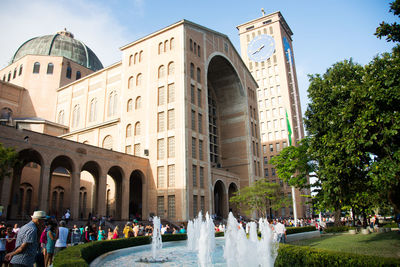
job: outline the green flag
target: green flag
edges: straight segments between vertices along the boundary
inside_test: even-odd
[[[287,126],[288,134],[289,146],[293,145],[292,144],[292,140],[291,138],[292,132],[289,120],[287,110],[286,112],[286,118]]]

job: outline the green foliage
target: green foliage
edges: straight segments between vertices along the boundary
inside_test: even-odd
[[[268,209],[270,208],[274,210],[277,210],[283,207],[290,205],[290,199],[284,196],[281,191],[279,184],[271,183],[264,179],[260,179],[252,184],[251,186],[245,187],[236,192],[234,196],[230,198],[230,202],[235,203],[240,207],[240,209],[245,211],[249,214],[253,211],[257,211],[260,215],[260,217],[266,217]]]
[[[333,227],[328,227],[324,229],[324,232],[327,233],[334,233],[347,232],[349,230],[356,229],[355,227],[347,226],[331,226]]]
[[[315,226],[305,226],[303,227],[287,227],[286,229],[286,233],[287,235],[299,233],[305,232],[309,232],[314,231],[316,230]]]
[[[394,222],[390,223],[389,223],[382,226],[384,228],[398,228],[398,224]]]
[[[278,255],[275,262],[275,266],[295,266],[293,267],[302,266],[376,266],[400,266],[400,259],[371,256],[348,253],[318,249],[304,246],[297,246],[280,244],[278,251]]]
[[[395,42],[399,42],[400,40],[400,25],[395,22],[391,24],[386,23],[382,22],[378,28],[376,30],[375,35],[379,38],[386,37],[386,41],[391,42],[389,41]],[[390,3],[390,10],[388,10],[394,14],[394,15],[399,16],[400,14],[400,0],[396,0]]]
[[[19,162],[18,159],[18,153],[12,148],[5,148],[1,142],[0,144],[0,180],[7,176],[11,175],[10,174],[11,169]]]

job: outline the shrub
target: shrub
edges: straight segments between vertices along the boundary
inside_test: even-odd
[[[356,229],[355,227],[347,226],[332,226],[334,227],[329,227],[324,229],[324,232],[327,233],[334,233],[345,232],[351,229]]]
[[[389,223],[382,226],[385,228],[398,228],[398,224],[394,222],[393,222],[391,223]]]
[[[306,232],[314,231],[317,230],[315,226],[306,226],[302,227],[290,227],[286,228],[286,233],[287,235],[292,234]]]
[[[363,255],[348,253],[318,249],[305,246],[298,246],[283,244],[279,244],[278,255],[275,262],[275,266],[338,266],[342,267],[345,266],[400,266],[400,259]]]
[[[223,237],[224,236],[224,232],[216,232],[215,235],[215,237]]]

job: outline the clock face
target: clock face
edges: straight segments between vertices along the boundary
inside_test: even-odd
[[[272,36],[265,34],[256,37],[249,43],[247,52],[248,54],[249,59],[250,59],[256,62],[259,62],[267,60],[274,52],[275,48],[275,42]]]

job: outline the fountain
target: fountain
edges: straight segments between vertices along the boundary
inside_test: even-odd
[[[168,242],[162,245],[160,231],[160,220],[156,217],[154,220],[154,226],[152,244],[113,251],[101,256],[89,265],[94,267],[109,266],[129,267],[134,266],[219,266],[237,267],[238,266],[255,266],[272,267],[276,258],[278,245],[272,238],[272,231],[266,219],[260,219],[258,223],[258,229],[261,234],[261,240],[257,235],[257,222],[250,222],[249,238],[247,238],[244,230],[231,213],[229,214],[227,226],[225,230],[225,237],[215,238],[214,228],[214,224],[210,216],[206,213],[204,221],[201,212],[198,217],[193,220],[188,222],[187,233],[188,239],[185,241]]]

